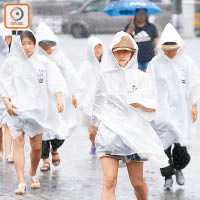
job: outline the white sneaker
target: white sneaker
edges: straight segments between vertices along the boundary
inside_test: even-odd
[[[173,181],[172,176],[165,178],[165,181],[164,188],[168,190],[172,189],[173,185]]]
[[[185,181],[185,180],[182,170],[176,170],[175,174],[176,176],[176,180],[177,184],[182,185],[184,185]]]

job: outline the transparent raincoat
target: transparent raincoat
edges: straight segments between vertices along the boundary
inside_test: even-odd
[[[130,37],[136,49],[136,52],[128,63],[125,68],[121,68],[118,64],[111,50],[109,55],[112,59],[112,63],[110,63],[112,69],[99,74],[93,109],[92,119],[91,124],[98,127],[98,132],[95,140],[98,156],[100,157],[106,154],[117,155],[129,155],[138,153],[141,158],[148,158],[157,162],[161,166],[167,166],[167,160],[163,150],[162,144],[159,138],[151,126],[150,121],[154,119],[156,113],[148,113],[130,106],[131,103],[139,103],[148,108],[157,108],[157,104],[155,96],[155,91],[149,75],[137,69],[138,66],[137,59],[138,46],[128,33],[120,32],[114,36],[111,48],[120,41],[123,36],[127,36]]]
[[[162,141],[165,149],[166,149],[174,143],[180,143],[184,146],[189,144],[189,137],[191,133],[192,116],[191,118],[192,105],[196,104],[200,97],[200,72],[198,68],[192,59],[184,53],[184,43],[179,34],[171,24],[167,24],[161,36],[158,46],[159,53],[152,60],[149,64],[147,72],[152,78],[154,81],[155,86],[157,90],[157,96],[159,104],[157,111],[157,115],[152,124],[152,125]],[[176,42],[180,47],[178,50],[177,55],[172,59],[168,58],[161,49],[162,44],[166,42]]]
[[[7,123],[12,135],[14,139],[21,135],[23,130],[30,138],[36,135],[46,131],[53,130],[58,134],[62,134],[63,126],[59,120],[58,112],[56,106],[56,99],[54,95],[57,92],[62,92],[62,94],[66,96],[69,95],[67,88],[67,85],[60,73],[54,62],[50,61],[47,57],[39,55],[37,49],[36,45],[33,55],[29,58],[25,54],[21,44],[20,38],[16,35],[12,42],[11,53],[12,55],[7,58],[0,70],[1,97],[6,97],[10,99],[13,105],[17,106],[16,110],[17,116],[9,116]]]
[[[0,37],[0,58],[1,62],[0,69],[1,69],[3,64],[5,60],[8,55],[8,50],[9,52],[8,46],[5,41],[3,37],[1,35]],[[0,102],[0,127],[2,127],[6,122],[7,117],[7,113],[6,108],[2,99],[1,97]],[[1,83],[0,85],[0,90],[4,89],[1,87]]]
[[[43,135],[43,140],[49,140],[57,138],[58,139],[64,139],[69,136],[69,135],[76,126],[77,124],[77,116],[76,111],[73,105],[72,104],[72,94],[73,96],[74,94],[77,99],[79,105],[80,97],[80,92],[83,86],[82,82],[73,66],[66,56],[65,56],[63,52],[59,47],[59,42],[57,37],[53,32],[46,24],[42,22],[39,25],[36,32],[36,36],[38,43],[41,41],[52,41],[56,43],[56,46],[53,47],[53,51],[50,55],[45,52],[41,47],[39,51],[40,53],[41,54],[47,56],[49,59],[56,63],[56,64],[67,84],[69,89],[70,94],[71,95],[64,99],[64,104],[65,108],[64,112],[60,115],[60,119],[68,126],[64,129],[66,134],[61,137],[61,138],[56,134],[51,133],[47,133]]]
[[[92,116],[92,107],[94,99],[94,94],[96,89],[97,77],[99,72],[103,71],[107,61],[106,50],[103,43],[99,38],[92,36],[88,39],[87,60],[82,63],[79,70],[79,74],[81,78],[84,82],[85,86],[81,93],[81,98],[80,105],[79,107],[82,113],[82,119],[83,125],[88,127],[89,129],[91,114]],[[94,50],[95,46],[100,44],[101,46],[102,44],[102,52],[101,61],[99,62],[96,57],[95,54]]]

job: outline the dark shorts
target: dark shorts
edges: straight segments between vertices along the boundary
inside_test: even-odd
[[[113,159],[121,160],[126,163],[134,161],[137,162],[141,162],[148,161],[148,159],[146,158],[139,158],[141,157],[137,154],[127,155],[118,155],[104,154],[106,155],[101,157],[106,157],[115,158]]]

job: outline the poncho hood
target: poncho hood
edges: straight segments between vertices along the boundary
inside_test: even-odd
[[[157,47],[159,51],[160,52],[164,52],[161,50],[162,44],[163,44],[167,42],[173,42],[177,43],[178,46],[180,46],[180,50],[179,48],[178,52],[183,49],[184,45],[184,42],[177,31],[172,24],[168,23],[165,27],[162,33]]]
[[[22,45],[21,40],[19,35],[15,35],[17,36],[13,36],[12,40],[12,44],[11,47],[10,52],[12,56],[20,57],[21,59],[25,60],[29,59],[26,55],[26,54],[23,48],[22,49]],[[32,56],[29,58],[33,58],[31,57],[38,55],[38,50],[37,39],[36,42],[34,50]],[[32,32],[32,33],[35,38],[36,39],[35,35],[31,29],[27,29],[23,31],[28,31]]]
[[[41,22],[37,28],[36,33],[36,37],[38,42],[43,41],[43,40],[46,41],[51,41],[56,42],[57,45],[58,43],[58,39],[57,37],[47,24],[43,22]]]
[[[87,54],[88,60],[92,65],[100,67],[99,66],[100,62],[102,65],[105,61],[105,54],[106,54],[103,42],[98,38],[94,36],[91,36],[88,40],[88,45]],[[98,44],[102,45],[103,51],[101,59],[101,62],[98,61],[95,55],[95,54],[94,50],[95,46],[100,45]]]
[[[118,63],[114,56],[113,52],[112,51],[113,47],[121,41],[122,37],[127,36],[128,36],[133,44],[135,51],[132,57],[126,66],[125,69],[128,68],[138,68],[137,56],[138,52],[138,47],[136,43],[132,37],[127,33],[123,32],[125,31],[121,31],[117,33],[116,33],[112,41],[109,52],[111,55],[111,64],[112,64],[114,68],[120,67],[121,68]]]

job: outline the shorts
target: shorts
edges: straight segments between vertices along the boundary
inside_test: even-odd
[[[146,158],[142,158],[136,153],[137,154],[127,155],[116,155],[106,154],[103,156],[101,157],[108,157],[113,158],[119,160],[121,160],[125,163],[134,162],[132,161],[137,162],[141,162],[148,161],[148,159]]]

